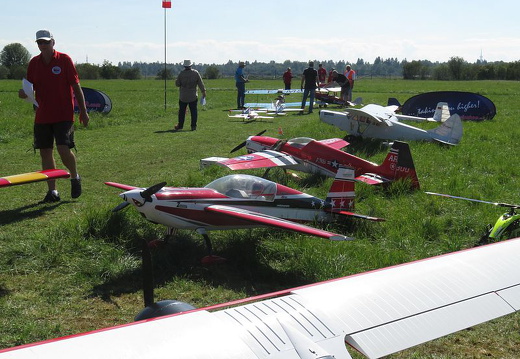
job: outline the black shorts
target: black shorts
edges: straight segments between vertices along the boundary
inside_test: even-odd
[[[54,140],[57,145],[66,145],[70,148],[75,148],[74,137],[74,123],[70,121],[66,121],[64,122],[60,122],[49,124],[34,124],[34,140],[33,147],[36,149],[40,149],[53,148]]]

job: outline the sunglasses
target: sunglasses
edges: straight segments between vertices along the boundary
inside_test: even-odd
[[[44,44],[46,45],[51,43],[51,40],[37,40],[37,44],[40,45],[44,45]]]

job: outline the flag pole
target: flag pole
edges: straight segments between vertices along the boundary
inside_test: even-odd
[[[164,108],[166,112],[167,106],[167,79],[166,66],[167,58],[166,39],[166,7],[164,7]]]

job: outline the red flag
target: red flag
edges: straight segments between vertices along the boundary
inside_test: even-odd
[[[165,0],[167,1],[163,0],[162,1],[162,7],[165,8],[171,8],[171,1]]]

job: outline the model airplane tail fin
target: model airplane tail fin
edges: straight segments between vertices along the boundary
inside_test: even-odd
[[[342,210],[346,210],[350,211],[354,210],[355,186],[354,173],[354,169],[340,166],[336,174],[335,178],[327,195],[326,204],[329,210],[333,212],[337,212]]]
[[[436,107],[435,114],[434,112],[433,120],[437,122],[444,122],[451,116],[450,111],[447,102],[439,102]]]
[[[432,139],[444,144],[455,145],[459,143],[462,137],[463,131],[462,124],[462,120],[458,114],[453,114],[444,122],[438,127],[434,129],[428,131]]]
[[[419,181],[416,172],[411,152],[408,144],[400,141],[394,141],[392,146],[383,163],[379,166],[380,172],[386,174],[391,180],[406,179],[410,179],[413,188],[419,188]]]

